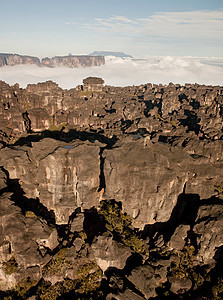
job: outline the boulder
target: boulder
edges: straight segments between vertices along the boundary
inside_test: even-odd
[[[123,269],[126,263],[127,258],[131,255],[131,252],[129,248],[115,241],[110,233],[104,233],[104,234],[95,238],[93,242],[91,247],[93,255],[99,267],[104,271],[105,271],[110,267],[114,267],[119,269]]]

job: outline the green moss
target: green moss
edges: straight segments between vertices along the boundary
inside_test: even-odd
[[[219,300],[223,299],[223,279],[221,278],[219,278],[217,283],[216,285],[212,287],[212,290],[213,300]]]
[[[34,286],[37,284],[37,280],[35,280],[29,277],[27,277],[23,279],[16,285],[16,289],[17,295],[18,296],[23,299],[26,299],[26,295],[29,290]]]
[[[214,186],[214,191],[217,192],[219,198],[220,197],[222,200],[223,198],[223,184],[217,184],[215,185]]]
[[[139,239],[136,233],[136,232],[132,226],[132,218],[125,213],[122,213],[121,209],[120,204],[114,201],[114,200],[109,201],[103,200],[105,201],[101,201],[99,214],[100,213],[104,218],[106,223],[105,225],[108,230],[114,233],[119,235],[120,240],[127,246],[131,248],[134,252],[141,253],[145,253],[144,245],[142,240]]]
[[[173,127],[176,128],[177,126],[176,122],[172,120],[170,122]]]
[[[6,262],[3,263],[3,267],[6,274],[9,275],[13,274],[13,273],[17,272],[18,268],[18,265],[16,261],[15,257],[12,257],[11,259]]]
[[[37,218],[36,214],[34,212],[30,211],[26,211],[25,213],[25,217],[30,218]]]
[[[52,275],[55,274],[60,273],[63,268],[67,268],[68,269],[73,267],[71,263],[67,260],[65,256],[66,256],[66,249],[61,249],[51,261],[44,267],[43,272],[46,274]]]
[[[60,131],[68,125],[66,124],[68,123],[64,122],[58,125],[55,124],[54,118],[53,116],[50,120],[50,125],[48,129],[50,131]]]
[[[77,280],[72,280],[67,277],[64,281],[58,282],[54,285],[47,281],[42,281],[37,290],[37,294],[41,300],[55,300],[67,293],[74,291],[75,293],[84,294],[85,296],[90,293],[94,293],[100,286],[102,275],[102,271],[98,266],[95,261],[85,261],[85,264],[79,266],[77,272]]]
[[[159,121],[164,121],[164,119],[159,115],[161,114],[157,114],[156,116],[155,114],[155,118],[161,120]]]
[[[96,290],[100,287],[100,284],[102,276],[102,271],[96,263],[95,261],[91,261],[83,265],[79,266],[77,273],[78,278],[77,287],[76,291],[82,294],[87,294]]]
[[[38,286],[37,295],[38,295],[40,299],[45,300],[55,300],[62,296],[65,291],[64,287],[63,286],[63,282],[59,282],[54,285],[51,285],[51,283],[46,281],[43,281],[39,287]]]
[[[3,300],[13,300],[13,296],[9,295],[11,296],[4,296]]]
[[[205,277],[204,279],[204,274],[202,274],[201,270],[199,267],[195,267],[193,263],[195,256],[195,248],[192,246],[186,246],[184,249],[178,252],[178,255],[180,259],[179,263],[174,263],[171,265],[170,272],[171,274],[176,276],[176,277],[181,279],[186,278],[190,278],[196,287],[200,286],[204,283]]]

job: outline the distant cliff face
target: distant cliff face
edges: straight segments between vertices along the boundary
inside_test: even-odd
[[[59,67],[57,66],[73,68],[74,67],[81,67],[79,66],[86,67],[105,65],[105,60],[103,56],[56,56],[52,58],[48,58],[48,57],[42,59],[42,64],[43,66],[54,67]]]
[[[26,56],[15,54],[6,54],[2,53],[1,55],[0,53],[0,67],[6,66],[10,66],[21,65],[21,64],[26,65],[34,64],[39,66],[56,67],[60,66],[61,67],[67,67],[71,68],[76,67],[87,67],[104,65],[105,64],[105,60],[104,56],[58,56],[51,58],[46,57],[41,60],[37,57],[30,56]]]
[[[1,53],[0,56],[0,67],[7,65],[10,66],[18,65],[23,64],[33,64],[40,65],[40,61],[38,57],[28,56],[24,56],[16,54],[5,54]]]

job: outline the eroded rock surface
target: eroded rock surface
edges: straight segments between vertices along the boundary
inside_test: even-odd
[[[56,299],[120,299],[204,299],[222,299],[223,223],[222,113],[223,87],[218,87],[186,84],[185,86],[170,84],[166,86],[149,84],[124,88],[105,86],[101,78],[87,78],[83,85],[69,90],[62,90],[56,83],[48,82],[28,85],[26,89],[20,89],[18,85],[11,86],[0,81],[0,285],[0,298],[13,297],[17,299]]]

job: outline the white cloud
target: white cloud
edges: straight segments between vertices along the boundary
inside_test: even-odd
[[[118,33],[140,37],[147,36],[170,38],[192,39],[199,38],[222,40],[223,28],[223,11],[193,11],[189,12],[162,12],[156,13],[147,18],[130,19],[123,16],[118,16],[105,19],[101,18],[94,19],[93,22],[85,24],[84,27],[91,30],[117,34]]]
[[[201,58],[164,56],[166,57],[148,57],[143,60],[136,60],[107,57],[105,65],[99,67],[83,68],[55,68],[39,67],[31,65],[29,66],[23,66],[23,65],[12,67],[7,66],[0,68],[0,80],[3,80],[10,84],[19,83],[21,87],[25,87],[29,83],[33,83],[42,82],[48,80],[52,80],[58,83],[63,88],[73,88],[82,83],[83,79],[89,76],[93,76],[102,77],[107,85],[121,86],[136,85],[149,82],[166,84],[170,82],[184,84],[185,82],[216,85],[220,85],[223,86],[223,58]]]

